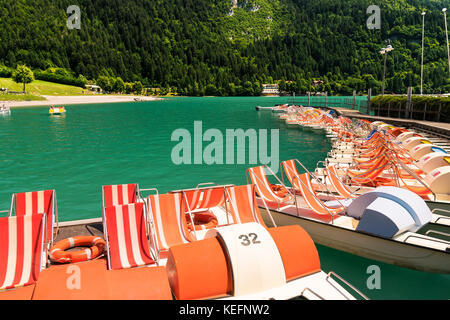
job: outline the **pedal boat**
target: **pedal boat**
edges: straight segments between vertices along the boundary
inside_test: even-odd
[[[49,110],[49,115],[61,115],[66,113],[66,111],[65,107],[51,107]]]

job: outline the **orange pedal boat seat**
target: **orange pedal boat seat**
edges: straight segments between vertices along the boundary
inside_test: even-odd
[[[52,266],[48,269],[42,271],[41,276],[38,280],[33,296],[33,300],[160,300],[171,300],[172,296],[164,267],[146,267],[116,270],[107,270],[107,263],[106,259],[99,259],[75,264],[57,265]]]
[[[233,283],[233,271],[229,257],[218,236],[198,241],[171,247],[166,267],[170,285],[175,298],[180,300],[191,299],[204,299],[226,297],[232,295],[235,289]],[[267,229],[277,248],[283,264],[286,282],[320,271],[320,262],[317,250],[310,236],[298,225]],[[259,271],[264,272],[264,267]]]
[[[275,242],[282,258],[286,275],[286,280],[289,281],[320,271],[320,261],[318,253],[313,241],[307,232],[298,225],[292,225],[273,228],[269,228],[268,230]]]
[[[176,299],[181,300],[203,299],[223,297],[231,294],[232,290],[232,274],[225,254],[217,237],[202,240],[180,245],[173,246],[169,249],[169,253],[166,268],[169,281],[173,293]]]

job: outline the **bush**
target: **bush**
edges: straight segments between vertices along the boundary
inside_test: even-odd
[[[215,85],[213,84],[208,84],[205,88],[205,95],[208,96],[215,96],[217,93],[217,89]]]
[[[436,113],[425,114],[425,120],[433,121],[437,121],[437,114],[439,111],[439,122],[450,122],[450,97],[415,96],[413,96],[411,101],[412,105],[411,110],[414,112],[410,113],[409,118],[420,120],[424,120],[424,111],[426,105],[426,111],[431,111]],[[405,112],[407,97],[405,96],[392,96],[386,95],[382,96],[380,95],[371,99],[371,108],[375,113],[377,115],[383,116],[398,117],[399,112],[398,111],[400,108],[400,118],[405,118]],[[378,108],[383,109],[378,114]],[[388,115],[388,105],[390,110]]]
[[[77,77],[72,73],[62,68],[50,68],[44,71],[40,70],[36,70],[34,73],[36,79],[51,82],[69,85],[75,86],[79,87],[84,88],[87,82],[86,78],[82,77]]]
[[[5,66],[0,65],[0,77],[7,78],[11,78],[13,73],[13,69]]]
[[[139,81],[137,81],[132,84],[132,88],[133,92],[139,95],[142,93],[143,87],[142,83]]]

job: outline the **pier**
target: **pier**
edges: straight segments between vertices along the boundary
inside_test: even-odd
[[[351,118],[356,118],[363,119],[371,121],[381,121],[397,126],[408,128],[415,129],[429,135],[434,135],[444,139],[450,140],[450,123],[428,121],[409,119],[402,119],[389,117],[375,116],[363,114],[356,110],[352,110],[344,108],[331,108],[334,110],[340,115]]]

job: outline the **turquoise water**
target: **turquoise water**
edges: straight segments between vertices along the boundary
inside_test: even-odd
[[[132,103],[66,106],[66,116],[48,116],[48,107],[23,108],[12,110],[12,115],[0,118],[0,211],[9,209],[12,193],[56,188],[59,220],[63,221],[101,217],[101,185],[138,182],[141,188],[158,188],[161,193],[174,189],[195,187],[199,183],[206,182],[242,184],[246,183],[245,169],[252,166],[247,159],[245,164],[185,164],[177,165],[172,162],[171,154],[178,141],[171,141],[171,135],[175,130],[183,128],[194,134],[194,121],[202,121],[203,131],[214,128],[225,135],[227,129],[267,129],[271,138],[270,129],[279,129],[279,161],[298,157],[309,169],[314,169],[317,161],[325,158],[331,146],[322,133],[307,132],[296,129],[289,129],[270,112],[255,112],[255,105],[267,106],[287,102],[288,98],[268,97],[252,98],[173,98],[160,101]],[[358,257],[318,245],[323,270],[328,271],[334,270],[374,299],[450,299],[450,276],[418,272]],[[366,285],[367,278],[371,275],[366,272],[369,265],[379,265],[381,273],[381,289],[369,290]],[[256,146],[246,143],[246,152],[255,150]],[[211,142],[202,142],[204,148]]]

